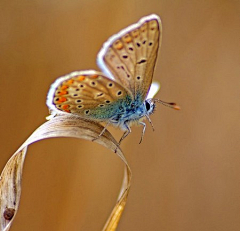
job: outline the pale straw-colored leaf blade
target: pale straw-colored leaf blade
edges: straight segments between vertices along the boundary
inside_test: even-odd
[[[28,145],[46,138],[67,137],[78,138],[92,141],[96,142],[106,147],[117,154],[125,164],[125,169],[123,181],[118,200],[114,208],[103,229],[105,231],[112,231],[116,230],[120,218],[125,206],[130,186],[131,176],[131,171],[125,158],[120,148],[117,148],[117,143],[110,133],[106,130],[103,135],[96,139],[104,127],[97,123],[80,119],[76,117],[62,116],[57,116],[42,125],[36,130],[33,133],[13,155],[9,160],[1,174],[0,183],[0,210],[1,214],[0,223],[0,230],[5,231],[9,230],[18,210],[20,200],[22,172],[24,161]]]

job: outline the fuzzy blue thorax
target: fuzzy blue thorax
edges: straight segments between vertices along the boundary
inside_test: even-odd
[[[124,101],[119,105],[118,109],[111,119],[110,118],[110,123],[115,126],[119,127],[124,130],[126,130],[126,127],[131,126],[134,122],[137,123],[144,117],[149,115],[153,113],[155,106],[155,105],[151,100],[151,99],[143,101],[139,99],[134,99],[136,100],[128,101],[129,100]]]

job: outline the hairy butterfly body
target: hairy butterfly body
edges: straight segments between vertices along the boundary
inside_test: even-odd
[[[140,143],[144,135],[146,124],[142,121],[145,117],[151,122],[149,115],[154,112],[155,102],[159,102],[175,109],[180,109],[173,103],[167,103],[151,98],[156,94],[159,89],[159,84],[155,83],[151,84],[159,46],[161,42],[161,36],[162,30],[160,18],[156,15],[151,15],[141,19],[139,22],[128,27],[112,37],[104,44],[97,57],[97,62],[103,73],[93,70],[77,71],[65,76],[59,78],[52,84],[47,97],[47,104],[52,114],[72,114],[88,120],[99,122],[106,122],[106,126],[99,136],[101,136],[109,124],[119,127],[125,131],[119,143],[130,133],[132,124],[138,124],[144,126]]]

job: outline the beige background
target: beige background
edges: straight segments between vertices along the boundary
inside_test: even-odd
[[[133,128],[133,132],[121,145],[133,172],[133,180],[128,202],[118,229],[120,231],[145,231],[149,230],[180,231],[236,231],[240,230],[240,56],[240,2],[232,0],[180,1],[158,0],[89,1],[79,0],[50,1],[42,0],[19,0],[7,1],[1,0],[0,5],[0,72],[1,94],[0,152],[1,150],[0,169],[2,169],[9,158],[35,129],[44,122],[48,112],[45,101],[50,84],[58,77],[74,70],[97,68],[96,56],[104,41],[121,29],[137,21],[143,16],[153,13],[160,14],[163,24],[163,41],[155,73],[155,80],[159,80],[162,85],[158,98],[168,101],[176,101],[183,109],[178,112],[159,105],[156,113],[151,117],[155,127],[155,133],[148,124],[143,143],[138,145],[142,128]],[[116,200],[121,183],[123,171],[123,165],[117,156],[97,144],[81,140],[71,139],[50,139],[31,145],[24,168],[22,195],[19,212],[13,225],[12,231],[32,230],[36,231],[101,230]],[[123,132],[111,128],[117,140]]]

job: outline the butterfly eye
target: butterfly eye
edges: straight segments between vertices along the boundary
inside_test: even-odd
[[[149,102],[147,101],[146,100],[145,104],[147,111],[149,111],[151,107]]]

